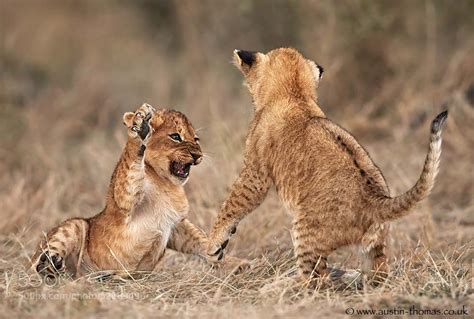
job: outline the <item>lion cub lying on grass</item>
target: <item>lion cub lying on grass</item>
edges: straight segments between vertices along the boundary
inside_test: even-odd
[[[239,222],[263,201],[270,187],[274,185],[280,198],[293,217],[293,237],[299,277],[305,281],[317,275],[328,276],[327,256],[342,245],[361,244],[364,251],[372,262],[373,271],[382,275],[387,272],[385,245],[388,229],[388,222],[405,215],[431,192],[438,171],[441,149],[441,129],[447,117],[447,112],[440,113],[432,123],[429,148],[421,176],[414,187],[400,196],[391,197],[385,179],[366,151],[351,134],[325,117],[317,102],[317,88],[323,72],[322,68],[293,49],[281,48],[265,54],[238,50],[234,51],[234,62],[243,74],[254,102],[255,112],[247,138],[243,168],[220,212],[209,236],[210,244],[208,250],[209,256],[221,256]]]
[[[188,119],[180,112],[162,109],[157,111],[150,105],[144,103],[135,113],[129,112],[124,114],[123,120],[128,129],[128,140],[111,179],[104,210],[90,219],[76,218],[68,220],[49,232],[46,239],[41,242],[32,260],[34,269],[41,275],[50,276],[65,270],[78,274],[80,270],[86,271],[105,270],[117,270],[121,273],[131,271],[153,271],[163,256],[167,247],[180,252],[204,256],[207,243],[206,235],[186,218],[189,207],[183,186],[188,179],[191,166],[198,164],[203,159],[198,137]]]

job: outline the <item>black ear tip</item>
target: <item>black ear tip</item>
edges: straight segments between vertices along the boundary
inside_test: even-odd
[[[241,61],[249,66],[250,66],[255,62],[256,58],[256,52],[243,50],[236,49],[235,51],[241,60]]]
[[[324,72],[324,68],[321,66],[317,64],[318,65],[316,65],[319,71],[319,78],[321,79]]]

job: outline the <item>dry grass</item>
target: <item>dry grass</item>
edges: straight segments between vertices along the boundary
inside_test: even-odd
[[[246,1],[106,2],[10,1],[1,1],[0,20],[2,34],[0,112],[0,317],[227,317],[343,317],[347,309],[460,309],[466,305],[472,317],[474,205],[473,201],[474,91],[474,46],[473,1],[458,1],[456,7],[447,2],[384,2],[350,1],[326,2]],[[327,69],[320,90],[320,103],[329,116],[354,133],[381,167],[394,194],[408,189],[419,175],[426,151],[429,121],[440,110],[448,107],[450,114],[444,136],[441,171],[433,193],[413,214],[393,224],[390,243],[392,271],[382,287],[306,289],[291,281],[296,266],[291,249],[290,222],[274,193],[242,224],[230,247],[232,254],[253,260],[253,270],[237,275],[214,271],[198,259],[169,252],[160,272],[135,281],[100,280],[92,278],[66,279],[51,287],[22,277],[24,266],[42,232],[70,216],[91,216],[102,209],[107,182],[126,138],[120,115],[145,101],[156,105],[171,106],[185,112],[200,130],[206,160],[194,170],[187,187],[193,221],[208,230],[241,164],[243,144],[252,105],[238,73],[229,63],[233,47],[263,50],[284,45],[294,45]],[[335,267],[358,268],[357,250],[347,247],[328,259]]]

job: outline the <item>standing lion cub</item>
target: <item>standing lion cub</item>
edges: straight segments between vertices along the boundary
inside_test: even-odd
[[[391,197],[383,175],[365,150],[351,134],[325,117],[317,102],[317,88],[323,72],[322,67],[304,57],[294,49],[280,48],[265,54],[238,50],[234,50],[234,62],[243,74],[248,88],[254,101],[255,113],[247,136],[243,168],[220,212],[210,234],[208,252],[209,256],[221,256],[239,222],[263,201],[270,187],[274,185],[281,200],[293,217],[293,237],[300,279],[306,280],[316,276],[328,276],[327,256],[342,245],[361,244],[364,251],[372,262],[373,271],[383,276],[387,271],[385,244],[388,231],[388,222],[406,215],[415,205],[429,194],[433,186],[438,170],[441,151],[441,129],[447,117],[447,112],[440,113],[432,122],[429,149],[421,176],[413,188],[399,196]]]
[[[34,269],[40,274],[48,277],[65,270],[76,274],[81,271],[114,270],[122,274],[138,270],[153,271],[168,248],[181,252],[206,256],[207,236],[186,218],[189,208],[183,186],[188,179],[191,166],[199,164],[202,158],[202,154],[198,137],[193,127],[184,114],[176,111],[161,109],[157,111],[150,105],[144,104],[135,112],[124,113],[123,121],[128,129],[128,140],[112,176],[106,199],[106,205],[102,212],[89,219],[77,218],[69,219],[50,231],[41,243],[32,259]]]

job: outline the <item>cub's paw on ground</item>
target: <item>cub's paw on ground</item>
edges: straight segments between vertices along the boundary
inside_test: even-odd
[[[54,277],[65,270],[65,265],[64,258],[57,252],[50,250],[45,250],[40,256],[36,265],[35,269],[37,273],[44,277]]]
[[[251,269],[252,268],[252,264],[249,260],[245,259],[243,259],[231,256],[226,256],[224,260],[221,263],[221,267],[225,272],[229,272],[234,274],[238,274],[246,271]]]
[[[360,270],[354,269],[349,269],[329,268],[330,274],[330,278],[334,286],[340,289],[362,289],[364,279],[363,274]]]
[[[219,261],[207,260],[211,265],[211,267],[219,273],[226,274],[239,274],[249,270],[254,267],[254,262],[249,261],[249,260],[231,256],[227,256]]]
[[[234,226],[227,230],[223,229],[217,233],[217,231],[211,232],[207,251],[208,259],[216,262],[220,261],[224,258],[225,250],[230,240],[231,236],[236,233],[236,227]]]

